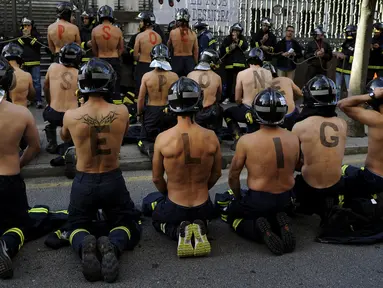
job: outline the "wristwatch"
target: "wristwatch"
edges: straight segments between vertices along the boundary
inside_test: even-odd
[[[371,99],[375,100],[376,99],[375,94],[374,92],[370,92],[369,95]]]

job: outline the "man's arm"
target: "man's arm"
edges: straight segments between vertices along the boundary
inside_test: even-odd
[[[238,44],[238,45],[243,52],[247,50],[249,46],[249,45],[245,37],[244,36],[242,37],[241,38]]]
[[[147,92],[146,81],[146,79],[145,74],[142,79],[140,88],[137,103],[137,114],[139,117],[142,113],[144,108],[145,99],[145,96]]]
[[[167,44],[168,48],[171,49],[172,44],[172,40],[171,39],[173,38],[171,38],[173,31],[174,30],[170,31],[169,36],[169,38]]]
[[[24,137],[28,145],[26,149],[24,151],[22,156],[20,160],[20,168],[22,168],[30,162],[39,153],[41,148],[40,143],[39,135],[34,118],[30,111],[29,112],[26,108],[26,113],[27,123],[26,128],[24,133]]]
[[[161,134],[157,136],[154,147],[154,151],[152,163],[152,177],[154,185],[155,185],[159,192],[166,194],[167,192],[167,184],[164,178],[164,173],[165,171],[163,163],[164,158],[162,154],[161,153]]]
[[[81,45],[81,41],[79,28],[76,26],[75,27],[76,31],[75,38],[75,42],[80,45]]]
[[[52,54],[55,54],[55,46],[53,42],[50,37],[49,32],[49,28],[48,31],[47,36],[48,44],[49,48]]]
[[[194,60],[196,64],[198,63],[199,53],[198,41],[197,37],[193,31],[194,37],[195,35],[195,40],[193,46],[193,52]]]
[[[241,199],[240,179],[240,175],[243,168],[245,164],[246,158],[246,153],[244,145],[244,141],[246,141],[246,136],[242,136],[239,140],[236,146],[236,150],[230,166],[229,176],[228,183],[230,188],[233,192],[237,199]]]
[[[48,105],[50,105],[50,90],[49,73],[49,69],[50,71],[49,67],[45,77],[44,85],[43,89],[45,98]]]
[[[303,97],[303,95],[302,90],[294,83],[295,82],[291,80],[292,87],[294,95],[301,97]]]
[[[217,103],[218,102],[221,100],[222,94],[222,80],[220,76],[218,74],[219,82],[219,86],[217,90],[216,99]]]
[[[71,137],[70,132],[68,128],[68,126],[70,119],[70,111],[66,111],[68,112],[65,112],[63,120],[63,125],[60,133],[61,139],[65,142],[67,142],[71,140]]]
[[[125,109],[124,112],[125,113],[127,113],[126,127],[125,129],[124,136],[127,136],[128,134],[128,132],[130,124],[130,114],[127,106],[123,105],[120,105],[118,106],[122,108],[120,109]]]
[[[217,148],[216,152],[214,156],[214,161],[213,163],[211,172],[210,177],[208,181],[208,189],[210,190],[216,183],[221,176],[222,174],[221,170],[222,168],[222,157],[220,144],[214,132],[211,133],[213,139],[215,140]]]
[[[299,137],[300,132],[299,131],[299,123],[297,124],[295,124],[292,129],[292,133],[296,135],[298,138],[298,139],[300,146],[300,154],[298,160],[295,167],[295,171],[296,171],[300,172],[304,164],[304,160],[302,151],[301,149],[301,145]]]
[[[364,108],[359,106],[360,105],[371,101],[371,97],[367,94],[363,95],[357,96],[351,96],[347,98],[340,100],[337,105],[347,116],[355,120],[360,122],[365,125],[372,127],[383,126],[383,115],[376,111],[372,110],[368,110]],[[383,92],[383,88],[376,88],[375,91],[379,89]]]
[[[241,79],[241,77],[238,77],[239,75],[237,77],[235,92],[235,100],[238,105],[240,105],[242,103],[243,89]]]
[[[138,35],[136,38],[134,46],[134,50],[133,55],[135,61],[139,61],[140,45],[140,41],[141,35]]]
[[[28,79],[29,77],[29,85],[27,98],[29,101],[33,101],[35,97],[36,93],[35,89],[33,85],[33,80],[31,75],[29,73]]]
[[[95,35],[95,29],[93,29],[91,34],[92,48],[92,52],[95,57],[98,57],[98,48]]]

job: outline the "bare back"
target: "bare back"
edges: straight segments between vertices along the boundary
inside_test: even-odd
[[[34,129],[35,134],[38,134],[36,127],[28,127],[29,123],[28,122],[34,121],[31,112],[26,108],[9,102],[4,99],[0,105],[0,175],[16,175],[20,173],[20,158],[19,153],[20,149],[19,146],[22,136],[26,133],[28,129]]]
[[[78,71],[76,68],[70,67],[66,67],[61,64],[54,63],[49,67],[46,78],[49,84],[50,102],[50,106],[55,110],[59,112],[65,112],[70,109],[74,109],[78,107],[78,102],[76,94],[77,87]]]
[[[27,107],[28,97],[29,92],[30,94],[30,89],[34,89],[31,74],[28,73],[17,67],[14,67],[14,74],[16,78],[16,84],[15,88],[10,91],[10,97],[12,101],[12,103],[26,107]]]
[[[272,75],[270,71],[261,67],[255,67],[255,66],[247,69],[238,73],[237,80],[237,85],[241,85],[242,89],[242,96],[243,98],[242,103],[251,106],[256,95],[263,90],[270,87],[272,83]],[[236,100],[237,98],[237,87],[236,89]]]
[[[299,137],[301,144],[301,148],[304,159],[304,163],[302,169],[302,175],[305,181],[311,186],[319,189],[331,187],[339,181],[342,173],[341,168],[344,155],[346,141],[347,125],[344,120],[336,117],[327,118],[319,116],[312,116],[298,123],[294,126],[292,131]]]
[[[92,173],[103,173],[119,168],[119,155],[122,141],[129,124],[129,113],[124,105],[115,105],[104,102],[91,103],[88,101],[82,107],[66,112],[64,118],[64,124],[68,129],[76,148],[77,162],[77,170],[81,172]]]
[[[191,56],[193,55],[194,45],[198,46],[196,34],[190,29],[189,28],[177,27],[179,28],[174,29],[170,32],[170,36],[169,36],[173,49],[174,56]]]
[[[365,167],[366,167],[371,171],[379,175],[383,175],[383,155],[381,147],[382,147],[383,143],[383,127],[379,126],[375,126],[377,127],[369,127],[368,130],[368,151],[365,163]]]
[[[291,132],[278,127],[279,128],[263,128],[256,132],[242,136],[239,141],[241,141],[244,148],[246,157],[245,164],[248,171],[247,185],[249,189],[277,194],[291,190],[295,184],[294,173],[296,165],[299,160],[299,142],[298,137]]]
[[[79,30],[77,26],[68,22],[64,20],[60,20],[52,24],[48,28],[48,38],[49,46],[52,52],[56,53],[60,52],[60,49],[67,44],[74,42],[81,44],[80,38],[80,34]]]
[[[138,34],[135,41],[134,52],[139,54],[139,58],[138,61],[141,62],[147,63],[151,63],[151,52],[154,46],[159,44],[162,43],[162,39],[160,35],[151,29],[147,29],[143,32]]]
[[[208,183],[214,163],[215,157],[219,150],[219,142],[214,132],[195,124],[183,129],[178,125],[160,134],[156,141],[156,145],[160,145],[160,152],[163,157],[163,163],[167,178],[167,182],[168,196],[170,200],[179,205],[189,207],[201,205],[207,201],[209,196],[208,191]]]
[[[283,94],[286,99],[287,104],[288,106],[288,110],[287,114],[289,114],[293,112],[295,108],[294,95],[293,85],[296,86],[293,81],[289,78],[285,77],[277,77],[272,80],[272,84],[271,87],[279,91]],[[300,89],[297,86],[296,89]]]
[[[100,58],[118,58],[120,54],[121,47],[123,39],[122,38],[122,33],[119,28],[114,26],[110,23],[104,23],[95,27],[92,32],[92,46],[94,41],[97,48],[97,54],[95,53],[96,56]]]
[[[142,85],[146,86],[148,97],[148,105],[153,106],[166,106],[168,99],[168,92],[171,85],[178,80],[178,75],[174,72],[156,69],[144,74],[142,81]]]
[[[188,74],[188,78],[192,79],[198,83],[204,92],[203,97],[203,107],[207,107],[212,105],[216,103],[217,97],[220,97],[222,92],[222,84],[221,77],[212,70],[202,71],[204,70],[194,70]]]

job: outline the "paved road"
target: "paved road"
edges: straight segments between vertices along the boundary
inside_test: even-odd
[[[150,219],[145,220],[142,240],[134,251],[125,253],[121,260],[120,277],[114,287],[194,287],[295,287],[313,288],[320,287],[383,287],[383,269],[382,265],[383,245],[363,246],[341,246],[320,244],[313,241],[319,224],[318,216],[295,218],[295,227],[297,238],[297,248],[295,252],[278,257],[273,255],[263,246],[243,239],[234,234],[226,224],[216,219],[211,226],[212,257],[195,259],[178,259],[176,255],[176,243],[157,233],[151,225]],[[102,281],[91,285],[83,278],[80,268],[80,261],[69,247],[53,251],[43,245],[44,238],[27,244],[14,260],[15,276],[13,280],[0,282],[0,287],[66,287],[107,287]],[[47,204],[53,209],[63,209],[68,205],[71,182],[65,178],[39,178],[26,180],[30,204]],[[139,205],[146,194],[155,190],[151,180],[150,171],[124,173],[128,188],[135,203]],[[221,179],[211,192],[212,196],[227,189],[227,170],[225,170]],[[346,156],[345,162],[360,165],[365,157],[364,155]],[[242,179],[246,178],[246,173],[242,173]]]

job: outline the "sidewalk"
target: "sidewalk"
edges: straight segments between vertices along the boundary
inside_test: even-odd
[[[64,167],[52,167],[50,164],[50,160],[57,157],[57,155],[53,155],[45,152],[46,143],[47,145],[45,134],[43,130],[45,126],[41,115],[43,110],[37,110],[31,107],[30,111],[34,114],[39,132],[42,150],[40,154],[27,166],[22,169],[22,174],[25,178],[44,177],[49,177],[64,176]],[[148,157],[140,153],[136,145],[132,144],[121,146],[120,161],[121,169],[124,171],[128,171],[151,170],[151,162]],[[368,141],[367,137],[362,138],[347,138],[345,155],[363,154],[367,153]],[[231,142],[224,141],[221,145],[223,160],[223,168],[227,168],[231,161],[235,153],[230,148]],[[61,143],[59,135],[60,130],[57,129],[59,143]]]

